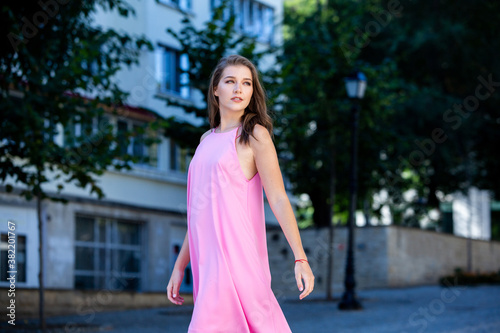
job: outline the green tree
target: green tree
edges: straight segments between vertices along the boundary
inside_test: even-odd
[[[342,218],[347,210],[348,198],[348,188],[350,132],[349,116],[352,105],[345,93],[343,79],[356,69],[363,71],[368,77],[368,87],[365,98],[361,102],[361,114],[359,126],[359,197],[370,202],[373,193],[381,188],[379,179],[392,162],[381,158],[383,143],[395,139],[390,127],[398,100],[398,79],[395,64],[385,59],[374,61],[369,57],[361,57],[362,49],[351,45],[356,33],[355,27],[368,19],[369,11],[378,1],[355,3],[351,1],[335,1],[334,4],[319,4],[313,7],[294,3],[285,8],[285,39],[283,55],[280,59],[282,67],[282,92],[286,97],[283,110],[279,115],[279,149],[287,157],[284,170],[294,186],[295,193],[308,193],[314,208],[313,222],[317,226],[331,225],[333,205],[337,215]]]
[[[390,23],[386,28],[383,35],[368,46],[366,51],[378,58],[389,57],[395,61],[406,88],[403,112],[397,114],[397,136],[406,143],[389,152],[389,158],[401,160],[399,171],[410,170],[415,180],[414,185],[425,210],[439,208],[441,194],[449,194],[458,190],[465,191],[472,186],[490,190],[497,198],[500,191],[500,181],[496,174],[500,166],[496,151],[496,144],[500,139],[499,85],[500,62],[493,54],[500,46],[496,33],[500,24],[500,3],[493,1],[478,2],[441,0],[429,2],[404,2],[403,18]],[[406,180],[401,178],[404,173],[396,172],[393,183],[397,186]],[[434,129],[442,129],[442,134],[433,136]]]
[[[284,92],[288,97],[283,114],[283,149],[292,151],[289,165],[286,169],[298,192],[310,193],[314,209],[314,224],[321,225],[327,220],[329,207],[325,202],[332,187],[328,180],[328,173],[334,172],[336,183],[336,213],[345,211],[347,170],[343,166],[349,166],[344,143],[349,144],[347,116],[349,104],[343,96],[342,77],[355,67],[368,75],[368,94],[362,102],[360,126],[360,143],[359,194],[363,201],[368,202],[370,197],[381,189],[388,190],[386,203],[391,209],[394,223],[420,227],[421,216],[439,207],[443,195],[475,186],[491,190],[497,197],[500,183],[496,174],[499,164],[495,151],[499,137],[498,84],[499,60],[491,55],[500,45],[495,33],[498,27],[499,4],[492,1],[474,3],[467,1],[453,2],[446,0],[427,2],[408,1],[391,8],[390,3],[374,0],[362,2],[332,0],[317,6],[301,2],[289,2],[285,12],[285,49],[283,58]],[[413,199],[402,196],[409,188],[417,191]],[[478,85],[484,98],[475,95]],[[334,115],[326,116],[333,107]]]
[[[66,183],[72,183],[79,187],[87,189],[101,198],[104,194],[96,181],[110,166],[118,169],[129,168],[132,157],[125,154],[119,145],[127,144],[128,133],[118,136],[103,116],[105,109],[117,111],[126,95],[112,80],[113,75],[123,66],[136,64],[139,50],[152,47],[147,40],[126,35],[110,29],[104,30],[94,25],[92,18],[98,9],[116,11],[124,17],[134,13],[133,9],[123,0],[94,0],[90,1],[71,1],[9,2],[0,6],[2,13],[1,31],[0,64],[2,71],[0,78],[0,107],[2,114],[0,125],[0,180],[8,193],[14,191],[28,200],[36,199],[39,225],[40,265],[39,283],[40,297],[40,325],[45,331],[43,263],[43,217],[41,211],[42,202],[46,199],[65,201],[60,194]],[[48,182],[57,185],[58,193],[46,190]],[[78,135],[70,129],[77,125],[81,127],[82,133]],[[56,138],[64,137],[64,144]]]

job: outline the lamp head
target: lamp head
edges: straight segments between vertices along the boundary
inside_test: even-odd
[[[357,71],[344,79],[346,88],[347,94],[349,98],[355,98],[362,99],[364,96],[367,84],[366,76],[361,72]]]

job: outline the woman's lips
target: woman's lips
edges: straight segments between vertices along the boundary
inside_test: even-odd
[[[234,97],[230,99],[233,100],[231,101],[238,103],[242,102],[244,100],[238,97]]]

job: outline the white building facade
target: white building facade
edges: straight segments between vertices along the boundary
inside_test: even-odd
[[[127,148],[130,154],[149,157],[149,162],[135,166],[131,171],[110,171],[100,178],[100,185],[106,196],[103,200],[97,200],[86,191],[70,184],[66,185],[63,195],[70,200],[68,204],[43,202],[43,215],[45,221],[44,257],[45,259],[45,288],[90,290],[111,289],[151,292],[163,292],[187,230],[186,205],[187,170],[190,157],[167,137],[160,137],[161,142],[148,148],[133,142]],[[201,103],[203,96],[198,92],[182,86],[184,78],[178,72],[177,67],[187,66],[187,59],[180,53],[177,41],[166,32],[167,27],[179,32],[182,20],[187,14],[198,29],[210,18],[216,2],[205,0],[129,0],[137,15],[125,19],[115,13],[101,12],[96,15],[95,24],[136,35],[145,35],[153,44],[156,50],[140,54],[140,65],[120,72],[116,78],[123,90],[130,92],[129,106],[121,116],[114,116],[107,119],[119,130],[129,130],[154,119],[155,115],[147,110],[152,110],[162,117],[175,116],[196,124],[196,120],[179,109],[166,107],[165,96]],[[27,202],[17,195],[0,192],[0,215],[5,223],[0,224],[1,243],[0,247],[1,273],[0,288],[9,286],[4,276],[7,270],[8,220],[16,224],[18,288],[37,288],[39,269],[39,235],[35,202]],[[283,9],[283,0],[235,0],[233,5],[237,18],[237,25],[242,33],[257,35],[262,47],[270,43],[279,43],[281,39],[280,25]],[[278,224],[266,202],[266,223]],[[187,271],[182,291],[189,292],[191,287],[190,275]],[[56,192],[54,184],[48,186],[45,190]]]

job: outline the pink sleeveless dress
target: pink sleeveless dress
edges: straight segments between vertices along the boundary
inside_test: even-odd
[[[193,333],[281,333],[292,332],[272,291],[265,230],[265,222],[262,184],[258,172],[251,180],[247,180],[240,166],[236,149],[238,128],[218,134],[214,130],[204,138],[197,148],[188,170],[187,204],[188,231],[190,256],[193,278],[193,288],[194,308],[188,332]]]

